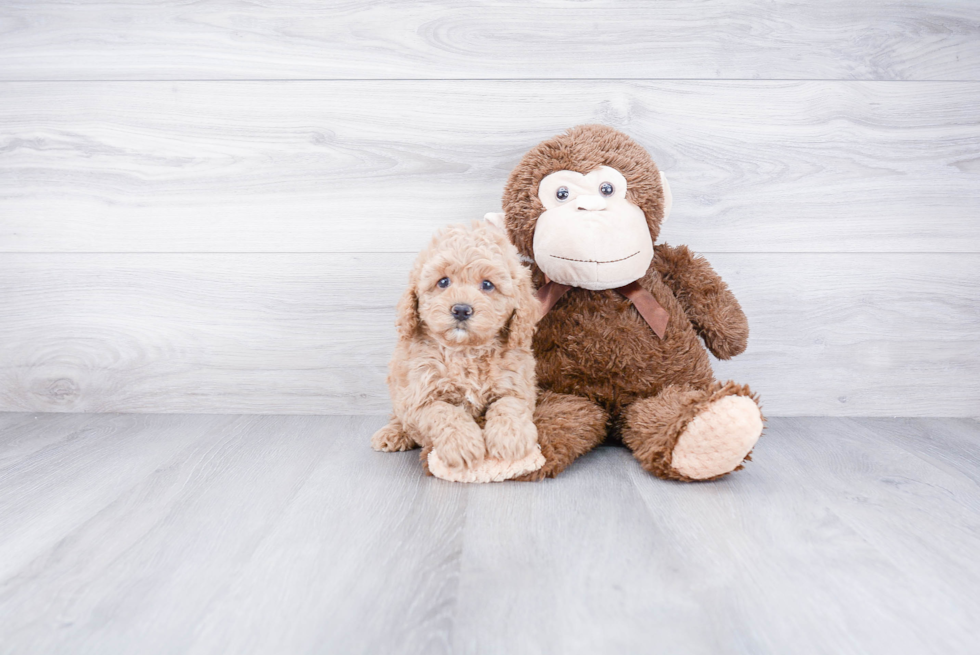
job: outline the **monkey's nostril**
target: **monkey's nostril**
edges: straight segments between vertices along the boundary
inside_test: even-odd
[[[464,321],[469,319],[474,313],[472,306],[465,304],[455,304],[451,309],[451,313],[457,320]]]

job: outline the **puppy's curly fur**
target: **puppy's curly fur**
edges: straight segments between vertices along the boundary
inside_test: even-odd
[[[486,457],[514,460],[524,457],[537,443],[537,431],[532,420],[536,390],[532,338],[540,307],[533,293],[530,272],[520,263],[517,251],[503,231],[483,221],[449,227],[438,233],[416,260],[407,289],[398,305],[396,325],[399,337],[387,377],[394,410],[389,424],[372,436],[372,447],[382,451],[399,451],[423,446],[423,458],[433,446],[449,468],[470,467]],[[453,314],[453,307],[462,304],[472,307],[472,316],[461,321]]]

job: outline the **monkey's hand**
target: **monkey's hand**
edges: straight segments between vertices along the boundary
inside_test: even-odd
[[[674,247],[660,245],[655,247],[655,268],[672,291],[708,348],[718,359],[728,359],[741,353],[746,349],[749,331],[747,320],[738,302],[726,284],[703,257],[696,256],[685,246]]]

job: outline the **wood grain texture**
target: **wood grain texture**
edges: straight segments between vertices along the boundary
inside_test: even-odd
[[[625,449],[605,446],[585,456],[556,479],[532,484],[459,485],[422,476],[416,452],[389,454],[371,452],[367,442],[383,417],[91,416],[50,417],[52,432],[34,431],[34,420],[13,439],[39,442],[0,472],[0,653],[268,653],[272,652],[527,653],[657,652],[766,654],[975,652],[980,646],[977,550],[980,546],[979,466],[965,458],[955,470],[943,465],[943,453],[954,455],[964,439],[977,444],[980,424],[970,420],[772,419],[746,470],[715,483],[685,484],[661,481],[643,472]],[[928,457],[915,442],[929,433]],[[83,438],[52,438],[70,432]]]
[[[394,339],[394,309],[413,257],[405,254],[7,255],[0,259],[0,297],[6,310],[0,317],[0,409],[23,411],[132,412],[375,413],[390,408],[384,378]],[[751,384],[760,393],[768,415],[976,416],[980,401],[980,325],[977,300],[980,295],[980,255],[733,254],[710,254],[709,261],[729,283],[747,313],[752,331],[748,352],[731,361],[715,363],[717,376]]]
[[[32,414],[0,412],[0,476],[14,464],[26,459],[37,451],[46,448],[52,444],[81,437],[87,432],[86,422],[75,419],[72,414],[65,413],[61,414],[50,413]]]
[[[435,485],[421,477],[416,456],[384,458],[370,450],[363,431],[382,425],[382,420],[309,417],[126,416],[122,417],[78,417],[94,425],[101,439],[64,443],[24,460],[15,477],[1,479],[0,490],[11,509],[0,514],[0,553],[5,566],[0,575],[0,606],[5,617],[0,633],[3,652],[127,652],[136,646],[161,652],[286,652],[313,652],[329,643],[333,652],[387,652],[396,643],[400,652],[432,652],[449,620],[463,518],[463,486]],[[43,499],[26,489],[51,490]],[[242,630],[246,625],[265,626],[262,631]],[[380,640],[387,648],[370,647]]]
[[[792,419],[787,422],[797,437],[794,448],[774,449],[773,466],[786,472],[785,485],[803,481],[801,492],[821,497],[839,520],[841,529],[850,532],[857,548],[867,549],[895,568],[882,574],[902,585],[908,594],[897,590],[889,602],[878,604],[874,613],[883,615],[891,607],[905,605],[907,611],[919,611],[928,606],[939,613],[934,622],[939,629],[956,631],[954,626],[971,625],[968,632],[950,640],[946,649],[971,653],[980,638],[980,626],[965,618],[976,613],[977,596],[968,591],[980,582],[980,571],[967,544],[980,535],[980,504],[977,493],[980,470],[952,471],[920,457],[895,436],[907,431],[904,420],[868,421],[845,419],[822,425],[819,419]],[[921,625],[895,622],[887,629],[892,636],[905,636],[906,643],[927,644],[931,637]],[[842,586],[853,586],[853,576],[839,563],[835,569],[824,569],[824,578],[836,578]],[[960,422],[960,429],[967,428],[977,443],[977,422]],[[846,615],[840,616],[856,630],[868,630]],[[939,435],[947,434],[942,424],[930,425]],[[930,472],[928,480],[919,475],[925,466]],[[841,543],[835,538],[826,544],[832,549]],[[935,645],[916,648],[925,652],[934,649]],[[956,570],[956,581],[949,575]]]
[[[979,80],[980,70],[980,10],[972,0],[919,1],[881,0],[772,3],[760,0],[621,2],[514,1],[472,2],[435,1],[422,3],[378,2],[309,3],[300,0],[249,2],[222,0],[189,3],[172,1],[143,4],[22,0],[4,2],[0,18],[0,79],[224,79],[383,78],[695,78]]]
[[[641,470],[622,448],[598,449],[557,479],[561,483],[525,497],[523,489],[473,488],[470,493],[455,644],[458,652],[505,652],[512,643],[549,643],[543,652],[792,652],[796,653],[931,652],[940,631],[947,646],[966,653],[980,638],[970,614],[979,606],[969,584],[960,584],[960,570],[971,580],[980,567],[947,560],[979,538],[977,507],[963,507],[976,492],[967,479],[951,477],[889,445],[893,422],[777,419],[770,422],[747,470],[719,484],[700,486],[666,484]],[[505,588],[504,602],[484,603],[485,589]],[[913,549],[924,563],[893,560],[897,551]],[[840,439],[856,433],[845,454],[838,452]],[[935,485],[935,492],[912,487],[917,484]],[[937,612],[935,619],[920,621],[924,612]],[[820,625],[819,638],[809,635],[813,624]],[[910,505],[917,510],[912,518],[902,507]]]
[[[980,83],[712,82],[539,82],[379,81],[374,82],[0,83],[0,252],[417,252],[437,227],[499,210],[503,184],[527,148],[575,124],[599,121],[626,130],[647,147],[671,180],[675,208],[662,237],[704,252],[980,252]]]

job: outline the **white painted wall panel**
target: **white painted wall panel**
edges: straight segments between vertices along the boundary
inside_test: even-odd
[[[0,410],[55,411],[330,413],[386,411],[384,368],[393,343],[393,307],[412,257],[438,226],[495,211],[508,173],[528,146],[577,123],[601,122],[626,130],[647,147],[671,179],[676,205],[662,237],[705,253],[736,290],[753,325],[749,352],[716,370],[760,390],[768,414],[978,416],[980,395],[980,4],[971,0],[771,2],[765,0],[398,2],[313,3],[288,0],[127,3],[16,1],[0,4]]]
[[[6,309],[0,319],[0,411],[366,413],[388,410],[384,371],[394,342],[394,307],[413,257],[405,254],[148,254],[38,255],[16,254],[0,258],[0,293]],[[746,382],[762,394],[766,412],[772,415],[972,415],[980,405],[980,312],[976,293],[980,272],[980,255],[714,254],[709,259],[735,291],[750,318],[750,350],[733,361],[717,363],[718,376]]]
[[[600,122],[623,128],[648,147],[671,181],[676,203],[664,237],[706,251],[817,252],[980,252],[980,83],[710,82],[403,82],[0,83],[0,252],[415,252],[438,226],[498,210],[503,184],[523,152],[539,141],[578,123]]]
[[[95,79],[380,79],[567,78],[980,80],[980,6],[973,0],[821,0],[743,0],[521,1],[459,2],[455,0],[343,2],[209,0],[189,3],[179,0],[133,3],[99,1],[6,0],[0,8],[0,79],[33,80]]]

